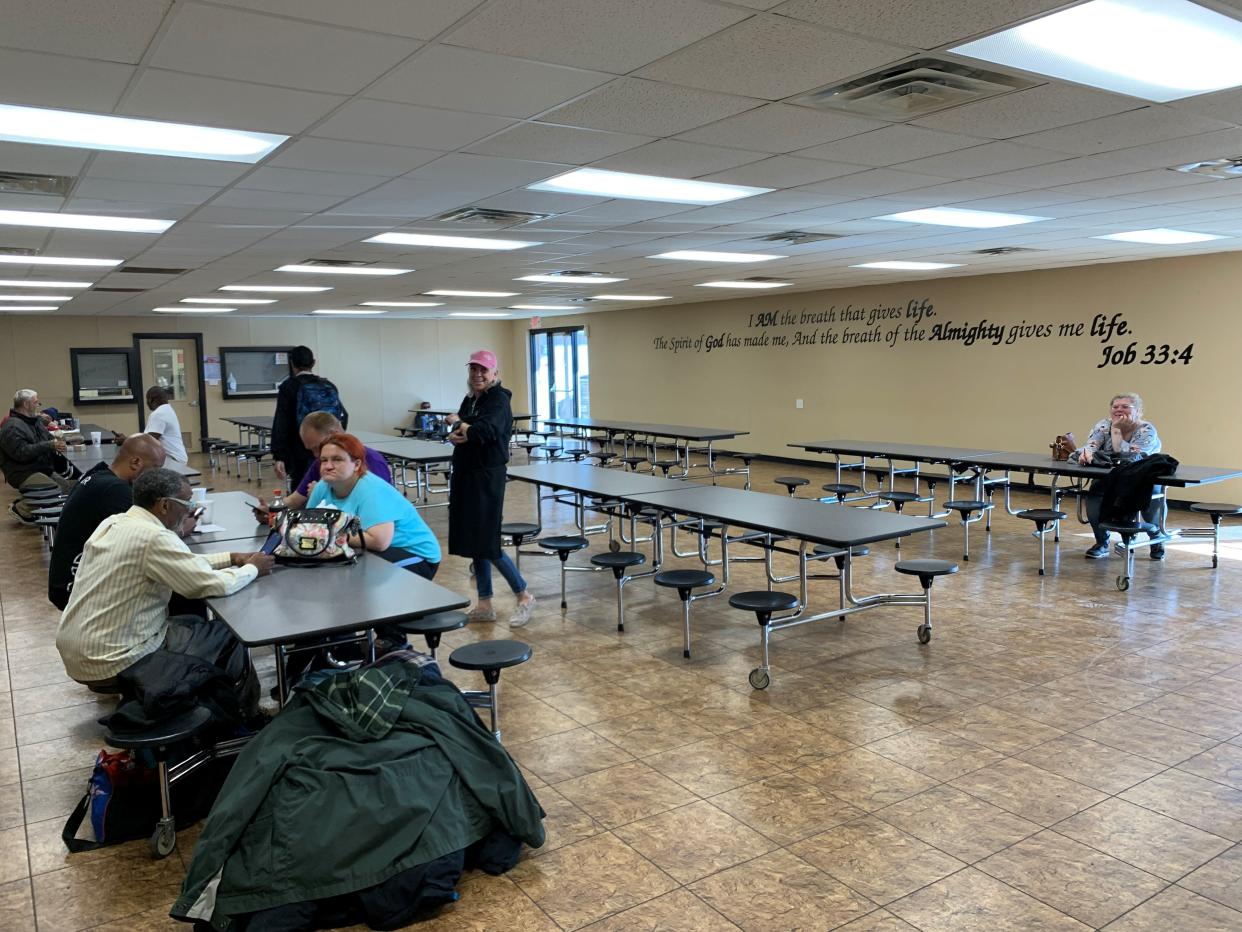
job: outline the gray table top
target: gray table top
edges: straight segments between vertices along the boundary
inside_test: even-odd
[[[1043,454],[1015,452],[997,452],[979,458],[976,464],[994,470],[1028,471],[1051,475],[1063,475],[1078,478],[1102,478],[1110,472],[1109,467],[1084,466],[1074,462],[1053,460],[1050,456]],[[1157,484],[1178,487],[1207,484],[1242,477],[1242,469],[1235,468],[1180,465],[1172,475],[1159,477]]]
[[[703,486],[685,486],[678,490],[660,493],[626,495],[627,500],[657,507],[678,513],[713,519],[731,525],[843,548],[894,539],[947,526],[945,521],[794,498],[786,496],[725,487]]]
[[[748,434],[750,432],[738,429],[625,421],[617,419],[599,418],[580,418],[576,419],[546,418],[541,423],[551,426],[641,434],[649,434],[668,438],[703,441],[731,438]]]
[[[470,600],[373,555],[363,555],[356,564],[307,567],[278,566],[270,576],[260,578],[233,595],[207,599],[208,604],[241,642],[249,646],[287,643],[301,639],[373,627],[466,607]],[[197,552],[208,552],[225,548],[199,545],[192,548]]]
[[[222,417],[221,420],[234,424],[238,426],[261,430],[271,430],[274,418],[271,414],[266,416],[252,416]]]
[[[381,442],[367,443],[367,445],[386,456],[411,462],[441,462],[451,460],[453,455],[453,447],[449,444],[411,438],[389,438]]]
[[[881,441],[841,440],[833,439],[789,443],[788,446],[813,452],[834,453],[907,461],[944,463],[967,462],[973,459],[998,452],[994,450],[974,447],[966,448]]]
[[[254,496],[245,492],[210,492],[206,499],[212,503],[211,524],[222,526],[225,530],[202,533],[198,531],[186,538],[187,544],[198,545],[259,538],[257,542],[236,549],[249,553],[260,546],[267,535],[268,529],[255,520],[250,505],[258,502]]]
[[[99,432],[101,435],[101,441],[105,444],[114,443],[113,433],[111,429],[95,423],[83,422],[79,426],[75,432],[80,434],[89,444],[91,432]]]
[[[584,463],[553,462],[509,467],[508,476],[514,479],[604,497],[626,497],[645,492],[663,492],[690,487],[694,484],[679,480],[667,479],[646,474],[604,468]]]
[[[67,460],[84,473],[101,462],[112,462],[116,455],[118,447],[106,443],[99,446],[87,444],[82,450],[78,451],[71,447],[64,454]],[[188,478],[201,477],[201,471],[191,466],[179,463],[171,459],[167,459],[164,465],[168,469]]]
[[[369,446],[373,446],[378,443],[388,442],[401,439],[396,433],[386,433],[364,430],[350,430],[349,433],[356,437],[365,444]]]

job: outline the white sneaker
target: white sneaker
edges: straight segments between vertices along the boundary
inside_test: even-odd
[[[486,622],[495,622],[497,618],[494,608],[482,609],[476,604],[468,614],[467,618],[469,623]]]
[[[532,616],[536,601],[533,596],[525,601],[520,601],[510,617],[508,623],[508,628],[518,628],[523,627],[528,624]]]

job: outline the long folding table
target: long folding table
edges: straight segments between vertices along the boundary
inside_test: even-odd
[[[111,444],[102,444],[97,446],[88,444],[80,450],[70,446],[63,455],[72,464],[83,473],[102,462],[111,463],[117,455],[118,446]],[[199,469],[167,458],[163,467],[192,480],[202,477]]]
[[[431,484],[430,473],[432,466],[452,461],[454,447],[446,443],[409,438],[389,437],[379,442],[367,442],[368,446],[384,455],[388,459],[396,463],[401,487],[414,486],[417,507],[447,507],[447,502],[431,503],[431,493],[446,494],[450,487],[446,484],[438,487]],[[412,465],[414,469],[414,479],[411,484],[407,472]]]
[[[750,483],[749,463],[741,467],[715,468],[713,442],[748,435],[749,431],[727,428],[638,422],[604,418],[547,418],[542,422],[561,431],[576,431],[581,435],[591,431],[604,432],[610,445],[618,435],[622,438],[623,450],[626,456],[631,442],[640,442],[637,438],[648,438],[642,442],[644,446],[654,447],[658,438],[687,441],[681,448],[681,471],[674,477],[685,478],[690,475],[691,469],[704,468],[711,477],[735,474],[744,475],[747,489]],[[700,449],[707,459],[705,464],[691,464],[689,442],[706,443],[705,447]]]

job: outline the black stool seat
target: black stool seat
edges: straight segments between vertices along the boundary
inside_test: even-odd
[[[164,747],[192,737],[211,721],[211,712],[204,706],[200,705],[160,723],[145,731],[129,733],[108,731],[105,741],[114,747],[132,749],[143,749]]]
[[[629,567],[644,564],[647,558],[642,553],[630,551],[618,551],[616,552],[606,552],[594,555],[589,559],[593,565],[611,568],[615,570],[622,570]]]
[[[730,606],[739,609],[757,612],[768,613],[792,609],[798,607],[798,598],[792,594],[778,591],[756,590],[737,593],[730,597],[729,602]]]
[[[945,508],[967,514],[973,511],[987,509],[993,507],[990,503],[978,500],[957,500],[944,503]]]
[[[889,491],[880,493],[877,497],[881,500],[902,504],[920,501],[920,496],[913,492],[901,491]]]
[[[712,573],[701,570],[683,570],[660,571],[654,578],[654,583],[658,586],[687,590],[698,587],[713,585],[716,580]]]
[[[465,627],[469,620],[465,613],[458,611],[447,611],[424,616],[420,618],[403,621],[396,624],[397,629],[409,634],[440,634]]]
[[[784,485],[791,496],[795,489],[809,484],[809,480],[803,477],[791,476],[777,476],[773,481],[777,484]]]
[[[578,536],[553,536],[536,541],[541,548],[561,553],[569,553],[584,549],[589,545],[585,537]]]
[[[1235,515],[1242,514],[1242,505],[1226,503],[1207,502],[1205,503],[1193,503],[1189,505],[1189,510],[1212,515]]]
[[[525,522],[510,522],[501,524],[501,535],[508,537],[520,537],[524,538],[534,536],[541,532],[541,527],[536,524]]]
[[[900,573],[917,576],[922,580],[929,580],[935,577],[957,573],[959,569],[958,565],[949,561],[936,559],[916,559],[899,561],[893,568]]]
[[[1067,519],[1067,513],[1058,510],[1046,508],[1037,508],[1024,510],[1016,513],[1016,516],[1023,519],[1035,521],[1037,523],[1045,523]]]
[[[532,646],[519,641],[501,639],[481,641],[459,647],[452,652],[449,658],[450,664],[455,667],[468,670],[493,671],[521,664],[529,660],[532,655]]]
[[[861,487],[855,484],[839,483],[831,483],[821,486],[822,490],[839,496],[856,493],[861,491]]]
[[[1132,535],[1139,532],[1154,534],[1158,532],[1158,526],[1152,523],[1140,521],[1123,523],[1101,523],[1099,526],[1101,530],[1117,533],[1123,535]]]
[[[699,529],[701,533],[709,534],[713,532],[721,531],[725,526],[723,522],[712,520],[703,520]]]
[[[825,544],[818,544],[812,549],[816,555],[833,554],[831,555],[844,554],[844,549]],[[850,548],[851,556],[858,557],[869,555],[869,547],[860,545]]]
[[[646,461],[646,457],[640,456],[629,456],[621,458],[623,463],[632,466],[642,463]]]

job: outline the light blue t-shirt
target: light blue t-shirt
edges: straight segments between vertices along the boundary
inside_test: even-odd
[[[385,522],[394,522],[394,533],[391,546],[403,548],[429,562],[439,563],[441,559],[441,550],[437,539],[412,504],[392,486],[373,474],[367,473],[361,477],[347,497],[337,499],[327,481],[319,481],[315,486],[307,503],[308,508],[324,507],[335,508],[358,516],[364,530]]]

